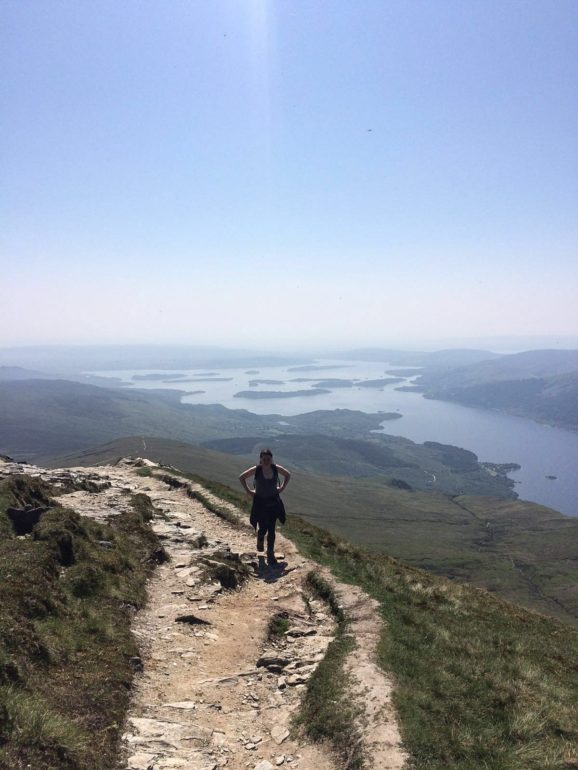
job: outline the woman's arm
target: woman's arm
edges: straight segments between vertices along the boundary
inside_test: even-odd
[[[282,475],[284,478],[282,485],[278,488],[278,493],[281,493],[286,487],[289,482],[291,475],[289,471],[282,466],[276,465],[278,473]]]
[[[256,467],[258,466],[252,466],[252,467],[243,472],[239,477],[239,481],[245,490],[249,495],[254,496],[256,492],[248,486],[246,480],[250,477],[255,475]]]

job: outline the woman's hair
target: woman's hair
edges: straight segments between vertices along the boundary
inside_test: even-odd
[[[268,455],[272,458],[273,455],[271,450],[268,448],[264,448],[260,450],[260,456],[259,454],[260,460],[263,456],[264,455]]]

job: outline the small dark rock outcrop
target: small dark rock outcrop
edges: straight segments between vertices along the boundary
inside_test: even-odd
[[[193,614],[185,614],[176,617],[175,622],[184,623],[192,625],[210,625],[209,621],[207,621],[198,617]]]
[[[224,589],[234,589],[241,585],[247,578],[250,573],[249,567],[241,561],[240,555],[227,550],[216,551],[209,557],[202,557],[200,560],[204,566],[206,575],[211,579],[219,582]]]
[[[37,507],[27,506],[23,508],[15,508],[11,507],[6,509],[6,515],[10,520],[16,535],[20,536],[30,534],[40,519],[42,515],[48,511],[49,507]]]
[[[413,491],[413,487],[402,479],[392,478],[388,485],[391,487],[403,490],[409,491]]]

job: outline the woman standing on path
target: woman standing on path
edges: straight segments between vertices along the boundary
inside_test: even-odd
[[[274,549],[275,537],[275,529],[277,518],[284,524],[285,520],[285,510],[280,495],[286,487],[292,475],[285,468],[272,462],[272,453],[270,449],[263,449],[260,453],[260,463],[244,471],[238,478],[247,493],[252,496],[253,500],[250,518],[250,524],[257,529],[257,552],[263,552],[265,536],[267,534],[267,560],[269,564],[276,564]],[[254,490],[247,485],[247,479],[254,475]],[[279,475],[283,476],[283,482],[279,486]]]

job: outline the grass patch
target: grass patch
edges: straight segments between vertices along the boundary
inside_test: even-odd
[[[282,611],[274,614],[269,621],[267,631],[267,641],[275,641],[284,638],[287,631],[290,627],[289,615],[286,611]]]
[[[207,495],[200,491],[196,490],[188,489],[187,494],[190,498],[198,501],[208,510],[223,520],[235,526],[240,526],[241,522],[238,516],[228,508],[222,505],[217,504]]]
[[[560,770],[578,767],[578,632],[555,620],[528,611],[469,586],[457,584],[353,546],[294,517],[289,521],[288,532],[305,554],[330,567],[339,579],[359,585],[379,601],[386,622],[378,654],[379,665],[394,675],[396,684],[394,700],[400,719],[403,741],[411,757],[411,767],[422,770]]]
[[[226,506],[216,503],[212,500],[210,496],[199,490],[193,490],[187,482],[182,482],[174,476],[185,478],[203,486],[208,491],[238,506],[236,498],[234,503],[230,498],[233,497],[229,489],[223,485],[213,482],[209,482],[193,474],[186,473],[171,469],[171,474],[164,473],[158,474],[158,478],[173,488],[184,488],[188,497],[199,502],[208,510],[223,520],[234,526],[243,526],[244,524],[237,515]],[[228,490],[229,494],[226,496],[219,494],[221,489]]]
[[[44,514],[30,536],[18,539],[4,527],[0,535],[0,768],[14,770],[32,767],[36,770],[106,770],[116,766],[121,727],[128,702],[133,672],[131,658],[139,654],[129,629],[133,613],[144,604],[146,578],[163,550],[148,524],[147,502],[139,498],[133,510],[118,515],[105,524],[84,518],[64,508],[54,507]],[[21,494],[17,504],[36,503],[40,491],[33,480],[19,480],[16,489],[12,479],[0,485],[0,522],[4,516],[4,508],[15,504],[15,491]]]
[[[354,724],[355,713],[348,697],[348,682],[344,672],[345,659],[355,647],[354,639],[347,634],[347,620],[330,585],[317,572],[310,572],[307,577],[307,584],[311,591],[326,602],[337,622],[336,638],[329,645],[325,656],[308,682],[306,694],[302,702],[301,708],[295,720],[296,724],[303,726],[311,739],[318,741],[329,741],[339,756],[345,770],[361,770],[363,764],[357,733]]]
[[[138,493],[131,496],[131,504],[134,510],[141,518],[143,522],[148,522],[152,520],[157,510],[148,496],[143,493]]]

